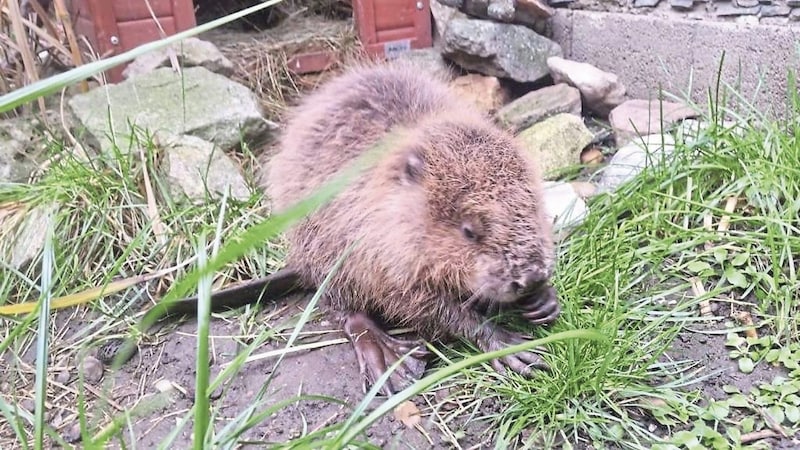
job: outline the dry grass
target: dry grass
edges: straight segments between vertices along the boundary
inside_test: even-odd
[[[352,21],[343,20],[335,21],[318,16],[298,14],[283,21],[280,25],[262,32],[245,32],[229,30],[215,30],[206,34],[202,38],[210,41],[219,47],[220,51],[233,62],[237,68],[233,78],[252,89],[258,96],[263,106],[266,117],[271,120],[279,120],[289,104],[305,89],[315,85],[323,78],[333,74],[348,61],[362,57],[362,50],[352,25]],[[326,73],[317,75],[298,75],[289,70],[287,63],[294,54],[325,50],[334,52],[339,62]]]

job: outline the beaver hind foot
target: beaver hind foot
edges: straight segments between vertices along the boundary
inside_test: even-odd
[[[421,378],[426,366],[426,359],[431,353],[424,348],[424,342],[417,340],[403,340],[391,336],[382,329],[375,321],[365,314],[360,312],[345,314],[343,328],[355,351],[365,393],[367,389],[366,383],[373,385],[387,370],[390,366],[400,359],[402,355],[409,354],[397,367],[382,386],[380,391],[385,395],[390,396],[409,385],[413,380]]]

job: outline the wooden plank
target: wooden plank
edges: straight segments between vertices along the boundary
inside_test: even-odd
[[[353,4],[354,20],[359,38],[365,46],[376,43],[377,41],[374,8],[374,0],[353,0]]]
[[[292,56],[287,63],[288,69],[294,73],[299,74],[304,74],[324,71],[329,69],[332,65],[336,63],[338,59],[334,51],[322,50],[324,51],[311,52],[299,54]]]
[[[172,0],[172,15],[175,21],[175,26],[176,32],[184,31],[196,26],[196,19],[193,2],[190,0]]]
[[[413,27],[415,19],[416,0],[380,0],[374,2],[374,16],[375,28],[377,32],[400,28]],[[379,36],[378,41],[383,41]]]
[[[173,0],[104,0],[104,3],[109,3],[117,22],[126,22],[141,19],[151,18],[152,16],[147,6],[148,1],[156,17],[169,16],[173,16]],[[181,0],[181,3],[187,3],[186,0]],[[187,1],[190,5],[191,1]]]
[[[149,18],[118,23],[120,43],[123,51],[127,51],[145,43],[159,39],[159,31],[158,24],[153,20]],[[169,35],[175,34],[175,21],[173,17],[159,17],[158,20],[165,33]]]

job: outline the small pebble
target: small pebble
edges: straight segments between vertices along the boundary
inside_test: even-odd
[[[80,423],[74,423],[64,432],[62,436],[65,441],[72,444],[76,443],[81,441],[82,437],[81,436]]]
[[[759,0],[735,0],[735,2],[737,6],[745,8],[754,7],[759,5]]]
[[[81,371],[85,380],[92,384],[98,383],[103,378],[103,364],[96,358],[92,356],[86,356],[81,362]]]
[[[56,382],[60,384],[64,385],[68,383],[70,379],[70,375],[69,371],[65,370],[62,370],[57,372],[55,379]]]
[[[171,381],[165,379],[161,379],[155,383],[155,388],[160,392],[167,392],[175,389],[175,387]]]

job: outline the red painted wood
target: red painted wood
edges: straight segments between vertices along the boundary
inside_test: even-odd
[[[288,69],[297,74],[304,74],[324,71],[328,69],[337,62],[337,57],[335,53],[331,51],[324,51],[310,52],[292,56],[287,63]]]
[[[382,58],[388,58],[395,57],[398,53],[411,49],[427,48],[432,45],[430,2],[435,0],[352,0],[357,33],[367,53],[373,57]]]
[[[167,36],[196,26],[196,21],[192,0],[148,0],[152,9],[152,14],[145,0],[68,0],[69,8],[77,34],[86,37],[96,54],[105,57],[125,52],[145,43],[161,39],[161,34],[158,24],[162,27]],[[107,71],[106,76],[110,82],[123,81],[122,72],[127,64],[123,64]],[[156,20],[152,19],[154,13]]]

